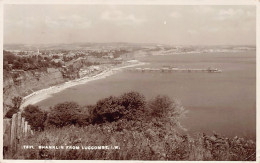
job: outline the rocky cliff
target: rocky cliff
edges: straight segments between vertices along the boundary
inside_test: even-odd
[[[52,68],[48,68],[44,70],[32,71],[22,71],[18,72],[6,73],[4,74],[3,87],[3,92],[4,112],[4,116],[5,114],[9,108],[6,106],[11,104],[11,101],[13,97],[18,96],[24,97],[24,96],[28,95],[34,91],[46,88],[60,83],[65,82],[65,80],[63,77],[61,72],[57,69]]]

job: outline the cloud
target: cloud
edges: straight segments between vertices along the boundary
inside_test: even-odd
[[[64,16],[55,18],[46,17],[45,19],[45,22],[49,27],[54,28],[78,28],[76,29],[86,28],[91,26],[92,22],[84,17],[83,17],[76,15],[73,15],[64,17],[66,16]]]
[[[216,19],[221,20],[231,19],[232,18],[238,14],[240,15],[242,13],[239,13],[243,11],[241,10],[237,11],[234,9],[230,8],[228,9],[221,9],[218,13]]]
[[[236,19],[234,20],[243,19],[248,19],[253,18],[255,17],[255,13],[256,12],[247,10],[239,9],[230,8],[226,9],[222,9],[218,11],[220,12],[217,13],[216,19],[219,20],[225,20]]]
[[[178,12],[172,12],[170,15],[170,17],[177,18],[181,18],[183,16]]]
[[[194,6],[193,11],[196,13],[206,14],[213,13],[215,10],[216,9],[211,6],[205,6],[207,5],[203,6]]]
[[[146,20],[139,18],[138,18],[133,14],[128,14],[128,15],[123,13],[122,11],[118,10],[114,10],[110,11],[106,11],[101,14],[101,19],[107,21],[109,21],[115,23],[119,25],[127,25],[140,24],[144,22]]]
[[[201,27],[200,29],[202,32],[206,32],[204,31],[209,32],[214,32],[212,33],[217,32],[221,29],[219,27],[206,25],[206,26]]]
[[[186,31],[188,32],[186,33],[193,35],[200,33],[196,30],[194,29],[190,29]]]
[[[5,19],[5,26],[7,27],[11,27],[27,29],[35,29],[39,27],[39,26],[43,26],[45,25],[50,28],[58,29],[69,28],[74,28],[78,29],[90,27],[92,23],[91,21],[84,17],[83,17],[76,15],[70,15],[70,16],[50,17],[51,16],[36,17],[30,16],[21,18],[14,21],[11,21],[7,19]]]
[[[22,19],[18,19],[14,21],[13,21],[6,19],[5,20],[5,25],[6,27],[13,26],[20,28],[32,29],[37,22],[39,22],[38,20],[33,17],[25,17]]]

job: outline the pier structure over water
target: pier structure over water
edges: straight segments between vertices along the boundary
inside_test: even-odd
[[[173,68],[130,68],[128,69],[127,70],[127,71],[138,72],[201,72],[214,73],[218,73],[222,72],[221,70],[209,68],[207,69],[191,69],[187,68],[189,69]]]

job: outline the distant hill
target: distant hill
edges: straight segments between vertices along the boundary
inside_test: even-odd
[[[60,50],[58,49],[67,50],[83,50],[96,49],[96,48],[101,49],[105,49],[126,48],[137,49],[148,48],[160,48],[169,49],[176,48],[187,49],[185,48],[192,49],[219,49],[250,50],[255,50],[257,46],[253,45],[211,45],[213,46],[205,45],[168,45],[164,44],[148,43],[135,43],[121,42],[101,43],[95,43],[89,42],[83,43],[77,42],[79,43],[71,43],[67,44],[63,43],[59,44],[4,44],[4,49],[7,50],[31,51],[37,51],[38,49],[43,50]]]

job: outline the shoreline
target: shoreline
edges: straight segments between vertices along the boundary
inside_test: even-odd
[[[211,53],[212,54],[216,54],[231,53],[243,53],[249,51],[255,51],[255,48],[254,50],[252,49],[248,50],[241,50],[225,51],[201,51],[203,52],[197,51],[181,52],[164,53],[153,53],[152,56],[163,56],[178,55],[202,55]]]
[[[53,86],[43,89],[36,91],[24,97],[23,96],[23,101],[20,107],[20,110],[23,110],[23,108],[30,104],[35,104],[50,97],[54,94],[62,91],[70,87],[71,87],[82,84],[88,83],[88,82],[97,80],[105,78],[110,76],[126,68],[140,66],[148,64],[148,63],[138,61],[137,63],[128,64],[119,66],[119,67],[108,68],[107,70],[102,71],[99,73],[93,76],[87,76],[69,81]]]

